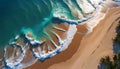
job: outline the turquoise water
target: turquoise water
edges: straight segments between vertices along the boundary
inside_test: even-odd
[[[69,1],[59,0],[28,0],[30,1],[24,0],[11,0],[13,1],[7,0],[0,0],[0,29],[1,27],[0,32],[0,47],[4,47],[4,45],[5,45],[13,38],[20,33],[21,33],[22,30],[22,33],[25,28],[27,33],[27,28],[32,29],[30,30],[34,30],[34,32],[33,32],[36,36],[37,37],[42,37],[42,35],[48,34],[44,31],[45,26],[47,26],[52,23],[54,13],[55,15],[57,14],[61,14],[65,16],[70,19],[75,19],[71,12],[71,10],[66,2],[67,2]],[[73,4],[75,4],[75,6],[73,6],[78,8],[81,12],[83,15],[83,11],[82,10],[78,5],[75,0],[72,0]],[[41,36],[39,36],[40,34]]]
[[[33,27],[35,27],[36,29],[34,30],[38,31],[38,28],[39,26],[39,28],[42,28],[40,29],[39,30],[39,32],[42,31],[42,30],[48,21],[52,18],[51,11],[51,7],[49,3],[51,3],[47,0],[46,1],[47,4],[48,2],[49,7],[45,4],[44,3],[42,0],[33,0],[35,1],[31,0],[27,1],[28,0],[11,0],[13,1],[7,0],[0,0],[0,29],[1,27],[0,32],[0,46],[4,46],[10,39],[15,37],[15,35],[20,33],[21,29],[25,27],[25,28],[29,28],[34,29]],[[46,22],[44,18],[47,18],[48,17],[48,19],[46,19]],[[50,15],[51,15],[50,18],[49,15]],[[38,26],[37,28],[36,26],[36,25]]]
[[[66,15],[67,15],[68,18],[73,19],[74,19],[74,18],[71,13],[69,8],[68,8],[67,4],[65,4],[63,0],[56,0],[52,1],[48,0],[28,0],[30,1],[24,0],[11,0],[13,1],[7,0],[0,0],[0,29],[1,27],[0,32],[0,47],[4,47],[4,45],[8,43],[10,40],[11,39],[15,37],[16,35],[20,33],[21,29],[23,30],[23,28],[30,28],[35,31],[34,32],[37,36],[38,32],[39,32],[43,31],[44,27],[49,24],[50,24],[53,17],[53,14],[56,10],[57,9],[58,12],[57,15],[58,13]],[[56,9],[53,9],[52,10],[52,5],[55,8],[56,8]],[[45,33],[40,33],[43,34]],[[62,10],[59,10],[60,9]],[[38,29],[39,28],[41,29]]]

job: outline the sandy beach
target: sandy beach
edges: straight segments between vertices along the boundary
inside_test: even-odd
[[[76,33],[76,34],[70,45],[68,49],[57,55],[43,62],[39,62],[39,61],[35,64],[25,69],[97,69],[97,67],[99,64],[101,58],[108,55],[112,57],[114,53],[113,52],[113,40],[116,34],[115,29],[118,23],[120,15],[120,8],[113,8],[109,9],[109,10],[106,15],[93,30],[93,32],[89,34],[85,35],[85,34]],[[78,31],[82,31],[82,32],[86,31],[86,26],[81,26],[81,25],[77,27],[78,29]]]

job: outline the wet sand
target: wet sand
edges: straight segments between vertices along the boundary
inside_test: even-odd
[[[115,30],[116,27],[118,23],[119,19],[118,19],[120,16],[120,8],[114,8],[110,9],[104,19],[100,21],[100,22],[94,29],[92,33],[86,35],[78,33],[76,33],[76,34],[70,45],[68,49],[53,57],[43,62],[39,62],[39,61],[35,64],[25,69],[97,69],[97,67],[101,58],[107,55],[111,56],[112,58],[113,54],[113,43],[112,43],[115,36],[116,35]],[[87,27],[85,26],[83,27],[78,27],[79,30],[78,31],[82,29],[84,29],[81,31],[86,31],[85,27]]]

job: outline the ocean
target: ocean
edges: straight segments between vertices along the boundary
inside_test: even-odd
[[[1,39],[0,42],[0,46],[2,47],[10,41],[10,39],[15,37],[15,35],[19,34],[22,28],[24,27],[29,28],[27,27],[31,28],[37,24],[42,23],[40,22],[44,21],[44,18],[48,17],[51,13],[51,8],[46,6],[41,0],[34,0],[36,1],[31,0],[27,1],[28,0],[11,0],[13,1],[7,0],[0,0],[0,28],[1,26],[0,33],[1,33],[0,38]],[[46,1],[47,3],[47,0]],[[49,2],[48,3],[49,5]]]
[[[43,62],[47,59],[52,57],[56,55],[64,50],[66,50],[74,37],[74,36],[77,31],[77,30],[76,26],[81,24],[81,23],[86,21],[92,18],[99,7],[103,4],[104,0],[0,0],[0,43],[0,47],[4,52],[4,56],[2,57],[0,56],[3,61],[0,62],[4,63],[0,66],[3,68],[10,69],[21,69],[31,65],[35,63],[37,59],[38,61],[39,59],[42,63]],[[27,62],[24,62],[25,59],[24,59],[27,55],[27,50],[30,50],[32,54],[31,54],[34,58]],[[60,26],[61,24],[66,26],[66,24],[68,25],[67,28],[67,30],[62,29],[63,26]],[[61,35],[65,35],[67,36],[63,39],[60,37]],[[60,35],[57,33],[59,30],[62,34]],[[47,48],[48,51],[45,51],[44,47],[48,47]],[[10,50],[11,48],[13,51],[12,53]],[[59,27],[55,26],[57,25],[61,27]],[[56,33],[55,30],[57,30],[57,31]],[[7,54],[10,53],[11,55]],[[53,40],[56,39],[56,41]],[[51,48],[55,47],[54,48],[54,49]]]

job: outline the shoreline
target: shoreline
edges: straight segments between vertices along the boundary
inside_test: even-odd
[[[38,61],[37,63],[25,69],[40,69],[38,68],[45,69],[56,69],[54,68],[61,69],[79,69],[77,68],[84,69],[96,69],[97,65],[98,65],[101,58],[102,57],[107,55],[112,56],[113,56],[113,50],[112,43],[111,43],[113,38],[115,37],[115,30],[114,32],[116,25],[117,27],[117,23],[115,22],[114,24],[114,22],[119,15],[120,17],[120,8],[113,8],[109,10],[109,11],[103,20],[101,21],[100,22],[93,30],[93,32],[87,35],[82,34],[80,35],[81,34],[76,34],[74,39],[73,40],[73,41],[68,48],[68,49],[55,56],[52,58],[48,59],[44,62],[42,63]],[[110,15],[112,14],[113,16]],[[113,37],[108,37],[111,36]],[[99,34],[99,38],[98,36]],[[94,44],[93,42],[94,40]]]

